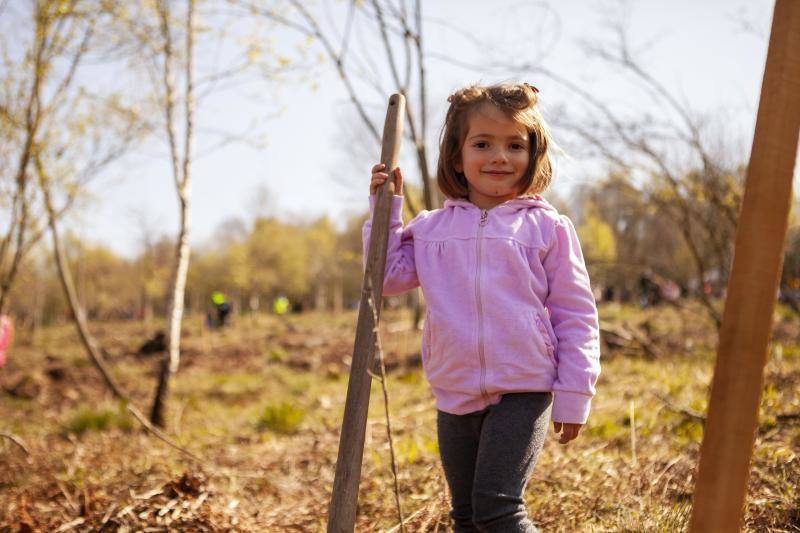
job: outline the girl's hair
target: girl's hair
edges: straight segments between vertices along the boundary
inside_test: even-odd
[[[501,84],[489,86],[470,85],[457,91],[447,99],[450,103],[440,138],[440,151],[437,169],[437,183],[443,194],[449,198],[468,198],[468,183],[463,173],[455,172],[455,164],[460,161],[462,147],[468,131],[470,114],[482,105],[494,105],[514,121],[524,126],[527,130],[529,138],[530,160],[527,168],[520,181],[518,195],[538,194],[548,187],[552,178],[552,168],[548,153],[548,147],[552,142],[547,126],[536,105],[538,100],[538,89],[526,83],[521,84]]]

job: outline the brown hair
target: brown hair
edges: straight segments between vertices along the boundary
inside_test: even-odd
[[[470,85],[457,91],[447,99],[450,103],[440,138],[440,150],[437,168],[437,183],[443,194],[449,198],[468,198],[468,183],[463,173],[456,172],[455,166],[461,157],[461,150],[468,131],[470,113],[483,104],[492,104],[508,115],[510,119],[524,126],[528,131],[530,147],[530,160],[528,166],[519,183],[518,195],[538,194],[548,187],[552,178],[552,170],[547,148],[552,142],[547,126],[536,105],[538,100],[538,89],[528,84],[501,84],[489,86]]]

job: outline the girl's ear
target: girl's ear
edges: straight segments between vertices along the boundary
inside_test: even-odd
[[[458,173],[463,173],[463,165],[460,155],[454,162],[453,166],[454,170]]]

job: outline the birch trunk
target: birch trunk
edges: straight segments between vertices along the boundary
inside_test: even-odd
[[[180,229],[178,241],[176,248],[176,267],[174,275],[173,289],[169,317],[169,338],[168,342],[169,360],[169,369],[172,374],[179,370],[180,358],[181,325],[184,312],[185,289],[190,257],[189,236],[190,225],[189,204],[188,195],[185,188],[188,183],[188,179],[184,184],[184,190],[179,194],[180,200]]]
[[[168,396],[170,376],[178,371],[180,363],[181,326],[183,317],[185,289],[190,257],[189,236],[190,225],[189,206],[189,196],[191,149],[193,126],[193,83],[192,72],[194,17],[194,0],[189,0],[186,19],[186,67],[185,71],[186,83],[184,98],[185,108],[185,132],[182,164],[180,166],[174,124],[174,92],[171,69],[173,57],[168,2],[159,2],[158,8],[164,40],[164,76],[166,125],[169,142],[173,174],[176,186],[180,211],[180,226],[176,248],[176,257],[171,285],[171,298],[168,315],[168,345],[162,361],[155,397],[153,401],[150,420],[155,425],[164,427],[164,412]]]

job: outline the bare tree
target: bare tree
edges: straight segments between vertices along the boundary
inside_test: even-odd
[[[196,118],[195,108],[206,98],[232,88],[247,79],[246,74],[259,65],[270,77],[296,67],[290,64],[256,64],[256,58],[262,54],[258,43],[245,43],[245,54],[238,56],[240,45],[226,46],[231,24],[235,24],[242,19],[225,18],[224,2],[197,3],[192,0],[180,3],[164,0],[153,2],[137,2],[114,4],[113,10],[121,31],[114,38],[114,45],[122,57],[128,54],[133,71],[144,76],[152,89],[142,96],[142,105],[146,106],[151,117],[162,126],[167,141],[169,164],[178,202],[179,227],[175,243],[174,262],[166,298],[168,341],[150,414],[152,422],[161,425],[168,396],[170,376],[179,370],[180,362],[180,332],[186,296],[186,281],[190,258],[189,236],[190,232],[190,200],[191,166],[197,160],[236,141],[255,145],[256,134],[262,131],[263,124],[251,125],[242,132],[234,133],[217,129],[206,131],[207,137],[217,137],[219,141],[196,150],[192,148]],[[216,59],[195,67],[193,58],[197,50],[214,54]],[[203,14],[214,23],[202,25],[203,40],[195,41],[200,26],[195,20]],[[224,65],[215,64],[224,48]],[[177,5],[186,7],[176,13]]]
[[[658,206],[681,236],[694,264],[696,278],[702,283],[714,275],[721,286],[727,278],[733,241],[740,203],[743,175],[741,162],[727,161],[723,150],[715,150],[707,135],[707,124],[702,117],[692,112],[687,102],[680,101],[670,89],[648,72],[631,48],[624,24],[618,21],[610,21],[609,26],[615,38],[613,43],[586,44],[590,55],[623,72],[633,80],[634,88],[645,92],[659,109],[666,110],[667,118],[658,118],[649,113],[632,114],[614,108],[613,102],[602,100],[583,84],[576,83],[543,66],[525,63],[504,66],[518,71],[531,72],[551,79],[569,91],[585,104],[585,114],[564,111],[556,122],[557,126],[576,135],[584,145],[589,147],[639,187],[643,187],[649,201]],[[720,314],[709,295],[701,289],[697,294],[711,319],[719,326],[721,322]]]
[[[710,135],[708,121],[647,70],[630,45],[624,22],[624,14],[613,13],[604,24],[614,37],[612,43],[583,43],[590,57],[600,60],[613,71],[622,72],[631,83],[631,91],[643,92],[650,98],[651,106],[663,112],[657,116],[647,111],[631,111],[630,104],[601,99],[593,90],[590,83],[575,81],[545,66],[543,54],[529,61],[513,62],[496,58],[480,63],[467,63],[454,58],[431,54],[438,60],[482,73],[500,76],[525,74],[551,80],[568,95],[569,106],[561,106],[553,114],[553,125],[562,132],[570,132],[576,136],[575,148],[588,156],[597,156],[608,164],[612,172],[624,176],[667,216],[673,228],[677,229],[690,255],[698,282],[716,277],[717,288],[723,286],[728,274],[733,237],[740,204],[744,162],[730,157],[736,151],[725,148],[724,134]],[[701,290],[697,292],[710,318],[719,326],[721,317],[710,296]]]
[[[398,92],[406,96],[406,132],[413,147],[423,193],[424,209],[433,209],[441,203],[431,177],[426,141],[427,135],[427,77],[424,58],[421,0],[350,2],[342,29],[330,17],[326,16],[326,23],[299,0],[288,0],[287,12],[250,0],[237,0],[234,4],[244,8],[247,12],[259,15],[292,29],[316,41],[333,64],[346,91],[378,153],[380,144],[379,125],[386,99],[390,93]],[[353,43],[353,38],[360,33],[357,25],[366,24],[365,33],[378,32],[381,38],[380,57],[373,57],[374,49],[369,43]],[[361,89],[362,85],[371,88],[376,97],[376,102],[371,102]],[[384,62],[389,65],[390,84],[383,83],[388,74],[377,65]],[[406,199],[412,213],[417,213],[419,209],[408,195]],[[381,112],[370,113],[373,107]],[[328,3],[323,3],[324,8],[329,9]]]
[[[167,400],[170,376],[178,371],[180,360],[180,347],[185,288],[190,256],[189,237],[190,226],[189,209],[189,195],[191,152],[194,113],[193,104],[194,93],[193,80],[194,16],[194,0],[188,0],[185,21],[185,56],[184,67],[185,87],[182,95],[184,104],[183,125],[184,141],[182,151],[179,149],[175,125],[175,91],[172,71],[174,59],[170,3],[166,0],[157,2],[157,8],[163,42],[163,86],[165,98],[163,103],[166,120],[166,131],[169,143],[171,166],[179,203],[180,225],[175,252],[175,261],[171,284],[171,295],[168,314],[168,345],[163,358],[156,393],[153,401],[150,418],[152,424],[164,426],[164,406]]]
[[[0,133],[4,138],[4,146],[0,151],[0,182],[2,189],[0,208],[8,210],[8,225],[3,232],[0,242],[0,313],[5,313],[9,303],[9,293],[22,261],[33,245],[42,237],[44,228],[37,225],[42,205],[34,187],[30,186],[32,158],[37,147],[37,138],[42,130],[53,126],[53,117],[65,108],[74,105],[70,91],[77,70],[85,54],[94,31],[95,18],[78,14],[79,1],[73,1],[61,6],[49,2],[37,1],[30,6],[31,12],[4,14],[6,18],[3,22],[32,28],[33,37],[23,56],[15,59],[9,51],[9,44],[4,36],[1,41],[4,78],[0,86]],[[53,214],[59,219],[69,208],[76,194],[72,193],[60,211]],[[60,78],[55,71],[54,63],[67,60],[68,65]],[[32,21],[32,26],[28,26],[26,19]],[[50,89],[45,97],[44,89]]]
[[[16,70],[22,76],[21,85],[29,93],[24,114],[20,159],[16,171],[14,205],[20,216],[11,222],[18,239],[9,271],[4,271],[2,299],[6,297],[22,257],[48,228],[51,234],[56,266],[81,339],[90,357],[113,394],[123,400],[127,399],[110,372],[100,349],[90,335],[83,308],[80,304],[69,269],[57,224],[91,180],[112,162],[118,160],[144,132],[135,113],[114,95],[92,94],[85,90],[75,90],[74,86],[78,71],[91,46],[99,24],[108,19],[108,14],[99,3],[75,1],[64,3],[41,1],[33,2],[28,15],[33,24],[20,24],[33,34],[27,83],[24,70]],[[11,125],[16,125],[11,100],[3,109]],[[48,222],[44,227],[33,225],[41,216]]]

